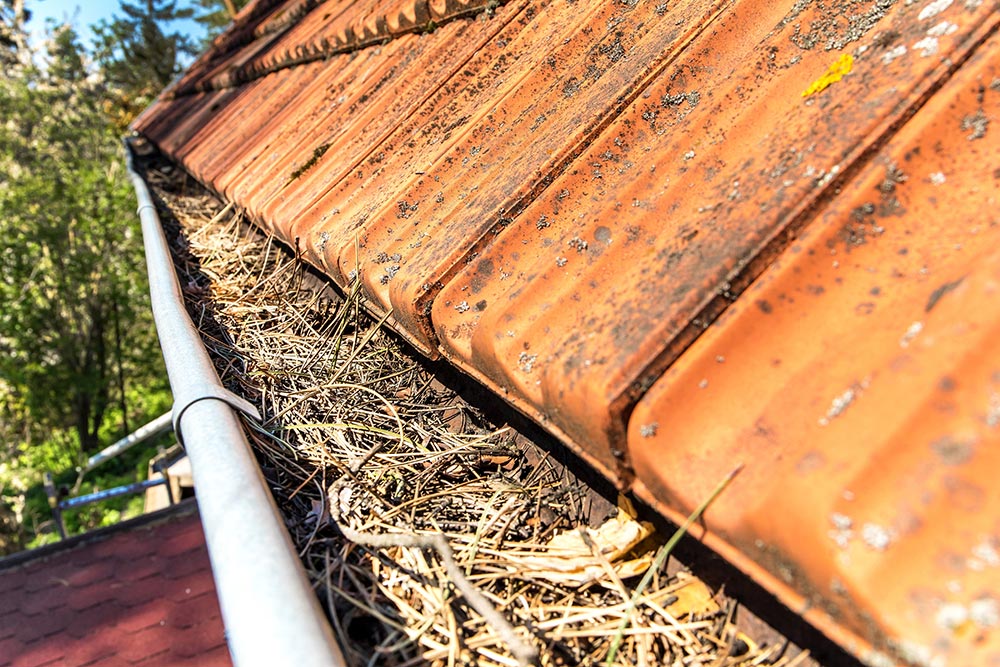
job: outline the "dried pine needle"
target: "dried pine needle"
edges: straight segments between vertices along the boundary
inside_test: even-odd
[[[509,665],[533,661],[542,667],[569,665],[717,665],[745,667],[770,661],[774,650],[756,647],[737,657],[724,652],[733,629],[724,610],[686,610],[673,599],[692,580],[658,574],[624,598],[633,582],[617,579],[607,558],[583,554],[607,574],[598,584],[575,586],[521,577],[517,558],[543,556],[553,535],[603,520],[586,514],[588,490],[548,454],[501,425],[496,425],[429,374],[417,359],[360,306],[361,286],[354,282],[341,297],[309,276],[295,254],[251,228],[232,205],[225,206],[172,171],[169,175],[153,166],[146,177],[161,199],[161,215],[173,244],[183,294],[225,384],[257,404],[266,421],[247,425],[248,435],[318,596],[325,603],[349,664],[390,666]],[[773,664],[788,667],[788,659]]]

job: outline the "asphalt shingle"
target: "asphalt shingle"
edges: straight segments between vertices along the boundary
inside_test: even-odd
[[[141,519],[55,545],[0,561],[0,667],[123,667],[135,665],[231,665],[198,514],[189,503],[150,518]]]

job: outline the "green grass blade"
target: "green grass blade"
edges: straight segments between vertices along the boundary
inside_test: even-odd
[[[665,544],[660,548],[653,562],[635,589],[624,611],[624,616],[613,639],[607,656],[605,660],[605,665],[612,665],[622,642],[624,638],[624,634],[630,623],[631,615],[644,591],[650,583],[655,573],[661,568],[672,551],[689,529],[725,489],[736,475],[742,470],[744,465],[740,464],[725,477],[716,487],[713,491],[688,517]]]

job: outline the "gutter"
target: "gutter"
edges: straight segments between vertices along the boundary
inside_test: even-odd
[[[127,170],[136,192],[144,242],[153,313],[174,399],[172,418],[175,432],[190,458],[200,512],[230,651],[236,667],[291,665],[299,667],[339,667],[346,663],[316,598],[246,438],[234,409],[259,420],[260,416],[254,405],[224,389],[185,307],[166,239],[146,184],[133,167],[131,143],[125,140]]]

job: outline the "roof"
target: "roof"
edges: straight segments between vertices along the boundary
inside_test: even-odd
[[[0,560],[0,667],[113,667],[131,665],[208,666],[231,665],[200,521],[192,500],[169,509],[51,545]]]
[[[253,2],[230,31],[136,122],[134,128],[345,288],[357,281],[370,308],[427,355],[446,358],[557,435],[623,488],[631,488],[669,517],[681,519],[739,462],[747,467],[706,516],[706,542],[865,660],[982,662],[1000,654],[1000,498],[990,477],[1000,438],[1000,298],[1000,220],[998,5],[990,2],[567,2],[563,1],[459,2]]]

